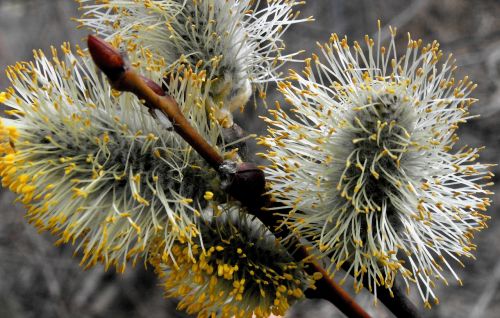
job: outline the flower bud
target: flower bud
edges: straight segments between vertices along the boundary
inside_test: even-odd
[[[118,80],[125,70],[126,65],[123,58],[118,50],[105,41],[96,36],[89,35],[87,40],[88,48],[94,62],[103,73],[112,81]]]
[[[264,198],[262,196],[265,191],[266,182],[264,172],[253,163],[244,162],[244,163],[226,162],[221,166],[220,170],[223,176],[222,179],[222,185],[225,190],[247,207],[257,207],[262,206]]]

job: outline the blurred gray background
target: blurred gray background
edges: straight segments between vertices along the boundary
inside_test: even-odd
[[[439,40],[445,53],[453,52],[459,66],[459,77],[467,75],[480,85],[473,95],[480,100],[471,110],[476,114],[481,114],[480,118],[471,121],[461,129],[461,143],[475,146],[486,145],[486,149],[482,154],[482,161],[498,164],[500,155],[500,0],[310,0],[302,9],[304,16],[314,15],[316,22],[291,28],[287,34],[288,50],[316,50],[316,41],[325,42],[331,33],[346,34],[352,40],[361,40],[364,34],[373,34],[376,30],[376,21],[380,18],[384,23],[398,27],[403,46],[406,32],[411,32],[413,38],[421,38],[426,41]],[[123,275],[105,272],[101,266],[84,272],[78,265],[78,259],[72,257],[72,247],[53,247],[55,239],[48,235],[40,235],[23,220],[23,208],[12,203],[15,197],[7,191],[0,189],[0,318],[39,317],[186,317],[175,310],[175,301],[165,300],[154,276],[139,266]],[[75,30],[75,24],[69,19],[80,15],[73,0],[0,0],[0,70],[19,60],[30,60],[32,49],[48,49],[51,45],[58,46],[65,41],[80,43],[86,33]],[[451,280],[449,287],[439,286],[437,293],[442,303],[431,310],[421,310],[426,317],[500,317],[500,222],[497,217],[498,205],[494,204],[488,212],[492,217],[488,229],[477,235],[477,261],[467,261],[465,269],[457,269],[465,285],[461,288]],[[289,317],[342,317],[334,307],[321,301],[307,301],[297,306],[290,312]],[[250,132],[263,133],[264,125],[258,121],[256,111],[250,107],[246,114],[239,116],[241,126]],[[372,306],[373,299],[365,292],[357,296],[360,303],[376,317],[392,317],[382,305]],[[8,86],[7,79],[2,71],[0,75],[0,91]],[[269,92],[269,102],[280,97]],[[496,175],[500,168],[494,167]]]

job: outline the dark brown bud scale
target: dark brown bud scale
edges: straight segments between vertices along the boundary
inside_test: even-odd
[[[220,170],[223,176],[226,190],[235,198],[248,207],[263,206],[264,195],[266,183],[264,172],[253,163],[245,162],[241,163],[227,162],[222,165]]]
[[[91,55],[94,62],[103,73],[108,77],[110,81],[114,81],[119,79],[124,72],[126,68],[126,64],[123,58],[118,50],[111,45],[105,41],[96,36],[89,35],[87,40],[89,51]]]

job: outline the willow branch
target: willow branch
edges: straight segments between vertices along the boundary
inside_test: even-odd
[[[204,158],[211,167],[217,171],[224,160],[221,155],[191,126],[189,122],[182,113],[176,101],[171,97],[164,94],[162,89],[157,84],[146,78],[138,74],[131,68],[127,66],[123,58],[119,52],[109,44],[95,36],[89,35],[88,40],[88,47],[95,64],[105,73],[114,89],[124,92],[130,92],[136,95],[139,99],[144,100],[146,106],[151,109],[157,109],[163,112],[171,122],[175,131]]]
[[[316,283],[314,289],[306,290],[306,296],[310,298],[321,298],[329,301],[349,317],[370,317],[367,313],[339,286],[331,279],[326,271],[313,259],[305,246],[294,236],[290,232],[288,228],[280,226],[281,219],[268,211],[280,208],[265,194],[265,175],[256,165],[249,163],[238,164],[231,162],[224,162],[223,158],[190,124],[181,111],[174,99],[165,95],[162,89],[157,84],[138,74],[131,68],[127,66],[119,52],[110,45],[97,37],[90,35],[88,39],[89,50],[95,63],[107,76],[113,88],[119,91],[131,92],[144,101],[148,108],[161,110],[172,123],[175,131],[189,143],[227,182],[227,192],[242,203],[250,213],[258,218],[279,238],[287,241],[286,247],[297,261],[308,260],[306,271],[311,275],[320,273],[322,277]]]

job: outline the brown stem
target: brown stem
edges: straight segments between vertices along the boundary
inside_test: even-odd
[[[115,89],[131,92],[143,100],[148,107],[161,110],[168,118],[172,123],[174,130],[202,156],[213,169],[218,170],[224,159],[193,127],[182,113],[176,101],[171,96],[160,96],[148,85],[141,76],[131,69],[127,69],[123,74],[116,82]]]
[[[306,291],[306,296],[311,299],[324,299],[329,301],[337,307],[338,309],[349,317],[370,317],[350,296],[350,295],[332,280],[326,271],[315,262],[311,264],[313,270],[322,274],[322,278],[315,284],[316,289],[310,289]],[[332,289],[335,289],[336,294],[332,293]],[[336,299],[339,297],[340,295],[340,299]]]
[[[187,119],[182,113],[177,103],[172,97],[159,94],[161,90],[158,85],[135,72],[132,68],[128,67],[120,53],[108,43],[97,37],[89,35],[88,40],[88,45],[90,53],[95,63],[106,75],[115,89],[121,91],[131,92],[144,101],[146,106],[151,109],[158,109],[162,111],[172,123],[174,130],[203,157],[212,168],[218,170],[223,161],[222,156],[192,127]]]
[[[370,317],[354,300],[354,299],[332,280],[327,273],[317,262],[313,260],[306,248],[286,227],[280,227],[280,219],[268,210],[276,207],[265,194],[265,174],[252,163],[244,163],[229,169],[222,157],[190,124],[181,111],[176,101],[171,96],[165,96],[159,86],[138,74],[132,69],[126,65],[119,52],[106,42],[90,34],[88,40],[89,50],[96,65],[106,74],[112,85],[116,90],[131,92],[144,101],[148,108],[161,110],[172,123],[175,131],[181,136],[216,170],[225,178],[229,179],[227,191],[242,203],[248,210],[252,214],[261,220],[278,238],[287,239],[286,247],[297,261],[307,260],[308,264],[306,270],[311,276],[319,272],[322,277],[317,281],[314,289],[309,289],[305,294],[310,298],[321,298],[329,301],[347,316],[365,318]],[[234,166],[233,162],[228,166]]]

